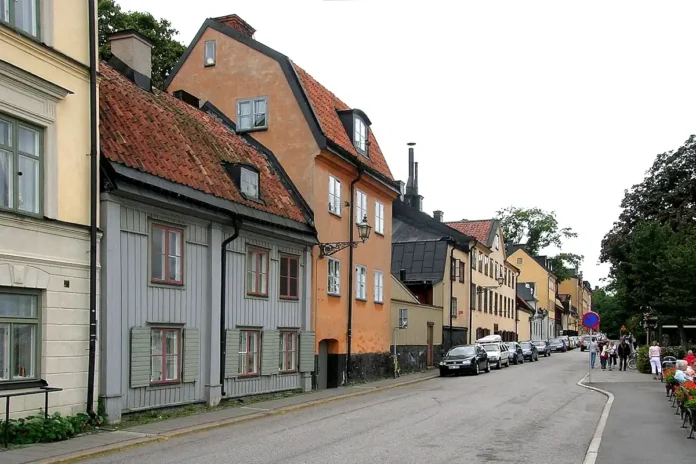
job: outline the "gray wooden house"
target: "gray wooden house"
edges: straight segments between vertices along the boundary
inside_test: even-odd
[[[100,121],[102,166],[101,181],[102,274],[100,316],[100,395],[110,420],[118,422],[122,413],[199,402],[215,405],[222,399],[311,387],[315,339],[310,318],[311,249],[317,242],[312,213],[272,153],[247,134],[236,134],[234,123],[212,106],[182,91],[170,95],[151,88],[149,64],[150,43],[136,33],[115,33],[110,39],[114,58],[101,66]]]

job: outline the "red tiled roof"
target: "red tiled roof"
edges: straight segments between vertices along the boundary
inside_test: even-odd
[[[365,164],[391,180],[393,177],[379,146],[372,130],[369,130],[369,159],[359,154],[353,145],[337,113],[341,110],[348,110],[352,109],[305,71],[293,63],[302,86],[319,121],[322,131],[327,138],[351,154],[362,160]]]
[[[164,92],[151,93],[143,90],[105,63],[101,63],[100,104],[100,127],[101,153],[109,160],[239,204],[304,223],[305,219],[293,196],[283,185],[277,174],[272,173],[265,157],[242,138],[234,134],[214,118]],[[222,162],[238,162],[250,164],[258,168],[261,196],[266,205],[244,198],[236,185],[225,172]]]
[[[475,238],[480,242],[487,245],[489,235],[494,222],[492,218],[488,220],[470,221],[446,222],[447,225],[462,233],[469,235]]]

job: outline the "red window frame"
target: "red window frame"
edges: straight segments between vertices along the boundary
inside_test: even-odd
[[[247,279],[254,277],[256,291],[250,291],[247,283],[247,290],[246,294],[250,296],[264,297],[268,297],[269,279],[269,270],[270,262],[269,251],[261,248],[248,248],[247,253],[247,270],[246,268]],[[248,256],[250,253],[256,261],[256,270],[252,271],[249,267],[249,260]],[[265,275],[266,279],[265,292],[260,292],[261,275]],[[265,257],[266,262],[265,273],[261,271],[261,257]]]
[[[164,231],[164,239],[163,243],[164,249],[158,256],[165,256],[164,269],[164,279],[158,278],[152,275],[152,259],[153,251],[151,248],[150,258],[150,268],[151,282],[153,283],[175,285],[183,285],[184,277],[184,246],[183,237],[184,239],[183,229],[157,224],[152,224],[151,228],[152,232],[156,229]],[[170,244],[169,235],[170,231],[179,234],[179,242],[181,245],[179,257],[180,274],[181,280],[169,279],[170,264],[169,262],[170,252]],[[152,237],[151,239],[151,246],[152,248]]]
[[[298,353],[298,347],[297,343],[298,341],[297,332],[293,331],[281,331],[281,345],[280,354],[282,362],[280,368],[280,373],[297,373]],[[283,350],[283,347],[287,347],[287,341],[288,339],[292,340],[293,346],[293,350]],[[292,353],[295,353],[295,363],[292,362]]]
[[[280,254],[279,280],[285,280],[287,293],[283,294],[281,290],[281,286],[279,283],[279,295],[281,299],[298,300],[299,298],[299,257],[295,255],[285,254]],[[291,283],[294,279],[296,283],[296,295],[291,295]],[[287,275],[283,276],[283,260],[286,259],[288,264],[287,271]],[[295,266],[297,271],[296,272],[297,277],[291,277],[291,266]]]
[[[247,335],[246,342],[246,353],[239,352],[238,356],[244,355],[244,367],[243,369],[241,362],[238,369],[238,377],[256,377],[260,376],[260,362],[261,332],[258,330],[240,330],[240,346],[242,337],[245,333]],[[251,343],[252,337],[249,336],[253,334],[256,338],[255,367],[256,372],[252,373],[247,373],[243,372],[249,364],[249,359],[252,352],[250,349],[252,345]]]
[[[154,381],[150,378],[150,384],[153,385],[177,384],[181,383],[182,342],[182,331],[180,328],[162,327],[153,327],[151,330],[151,337],[153,332],[162,332],[161,340],[162,338],[161,355],[152,355],[152,341],[150,344],[150,352],[151,364],[155,356],[162,356],[162,369],[163,377],[166,377],[166,367],[167,359],[173,355],[167,355],[166,350],[166,333],[171,332],[176,334],[177,338],[177,355],[175,355],[177,359],[176,375],[175,379],[168,380]],[[150,375],[152,378],[152,368]]]

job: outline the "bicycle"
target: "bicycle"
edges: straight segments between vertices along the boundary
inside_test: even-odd
[[[391,357],[393,358],[393,374],[395,379],[399,377],[400,377],[400,368],[397,355],[393,354]]]
[[[628,357],[627,367],[632,370],[635,370],[637,366],[637,354],[635,351]]]

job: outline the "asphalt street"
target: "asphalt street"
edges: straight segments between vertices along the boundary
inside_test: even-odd
[[[385,391],[188,436],[86,461],[90,463],[146,464],[252,463],[315,464],[334,463],[482,463],[581,464],[607,398],[602,395],[577,386],[576,382],[586,374],[586,357],[576,350],[529,363],[475,376],[438,378],[410,386]]]

